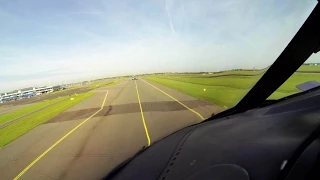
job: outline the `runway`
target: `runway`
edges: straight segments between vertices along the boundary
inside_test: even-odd
[[[94,90],[97,93],[92,97],[85,100],[43,124],[35,128],[6,146],[0,150],[0,175],[1,179],[45,179],[100,179],[110,172],[114,167],[132,156],[141,149],[186,126],[197,123],[224,109],[211,103],[194,98],[180,92],[152,82],[138,79],[140,80],[126,80],[114,86],[105,87]]]

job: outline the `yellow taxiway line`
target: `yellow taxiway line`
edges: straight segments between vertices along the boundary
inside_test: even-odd
[[[148,141],[148,146],[150,146],[151,142],[150,137],[149,135],[147,126],[145,120],[142,107],[139,94],[138,87],[136,81],[135,82],[137,95],[140,108],[141,115],[143,124],[145,131],[146,136]]]
[[[200,117],[201,120],[205,120],[205,119],[201,114],[194,110],[189,107],[178,100],[165,92],[155,86],[148,82],[144,80],[141,80],[153,87],[169,97],[177,102],[187,109],[194,113],[195,114],[199,117]]]
[[[102,110],[105,104],[106,99],[108,95],[109,91],[108,90],[105,96],[102,104],[99,110],[97,111],[89,117],[83,121],[70,131],[57,141],[45,151],[33,161],[14,178],[14,180],[17,180],[25,173],[34,165],[40,160],[56,146],[65,139],[71,134],[84,124],[94,116]]]

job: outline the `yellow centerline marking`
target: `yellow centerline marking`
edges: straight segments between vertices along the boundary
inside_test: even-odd
[[[205,120],[205,119],[201,114],[194,110],[190,108],[175,98],[163,91],[155,86],[144,80],[141,80],[153,87],[161,92],[174,100],[183,106],[187,109],[194,113],[195,114],[200,117],[201,120]]]
[[[141,115],[143,124],[145,131],[148,142],[148,146],[150,146],[151,142],[147,127],[144,117],[143,111],[140,99],[138,88],[136,81],[135,82],[137,95],[140,108]]]
[[[105,104],[106,99],[108,95],[109,91],[107,89],[107,92],[105,96],[102,104],[99,110],[83,121],[78,125],[61,138],[51,146],[39,156],[32,162],[22,171],[13,179],[16,180],[17,180],[25,173],[35,164],[49,152],[56,146],[65,139],[71,134],[85,123],[94,116],[102,110]]]

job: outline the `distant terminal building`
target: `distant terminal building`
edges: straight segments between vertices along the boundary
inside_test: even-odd
[[[51,86],[33,87],[23,88],[23,89],[11,91],[12,92],[1,93],[0,96],[0,103],[6,102],[8,101],[21,99],[25,98],[29,98],[38,95],[49,93],[67,88],[68,87],[64,85],[61,85],[57,86]]]

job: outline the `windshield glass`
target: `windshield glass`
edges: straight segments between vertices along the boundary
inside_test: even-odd
[[[132,156],[140,150],[187,126],[199,123],[215,114],[233,107],[243,98],[273,63],[293,37],[316,5],[317,0],[295,1],[262,0],[258,1],[240,0],[146,0],[140,1],[124,0],[94,1],[82,0],[57,0],[53,1],[31,0],[26,1],[12,0],[1,0],[0,5],[0,83],[0,179],[100,179],[118,165]],[[313,55],[294,75],[268,99],[276,99],[303,91],[296,86],[309,81],[320,81],[319,70],[319,55]]]

